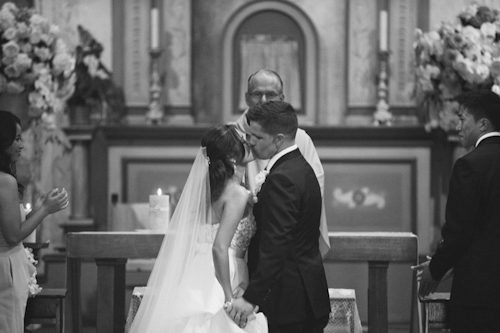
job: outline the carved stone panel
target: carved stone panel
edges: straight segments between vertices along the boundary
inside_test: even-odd
[[[125,12],[124,37],[125,35],[124,52],[124,91],[126,98],[126,102],[128,106],[144,106],[149,104],[149,66],[150,62],[149,49],[150,22],[149,18],[150,10],[150,2],[139,0],[124,0]]]
[[[390,1],[389,16],[389,47],[390,51],[389,62],[389,105],[401,107],[410,107],[415,105],[415,101],[412,97],[414,86],[414,66],[413,45],[417,20],[417,2],[410,0],[400,0],[396,1]]]
[[[348,103],[349,107],[360,107],[375,106],[377,93],[376,88],[376,83],[378,63],[378,58],[377,9],[377,2],[370,0],[355,0],[349,2],[348,57]]]
[[[191,106],[191,2],[183,0],[163,0],[163,17],[164,35],[160,38],[164,38],[165,46],[163,46],[164,50],[165,67],[165,92],[164,100],[167,105],[178,106]]]

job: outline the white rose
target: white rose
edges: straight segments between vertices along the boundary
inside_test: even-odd
[[[269,173],[269,171],[267,170],[262,170],[255,176],[256,186],[254,195],[257,195],[266,179],[266,178]]]
[[[494,84],[491,89],[492,91],[498,95],[500,95],[500,86],[496,84]]]
[[[4,38],[8,40],[12,40],[12,39],[16,38],[17,34],[17,30],[14,27],[10,27],[4,31],[3,36]]]
[[[462,32],[464,36],[472,42],[474,43],[478,43],[481,38],[481,31],[471,26],[467,26],[463,28]]]
[[[495,24],[488,22],[486,22],[481,25],[480,29],[483,36],[489,39],[494,39],[496,34],[496,28]]]

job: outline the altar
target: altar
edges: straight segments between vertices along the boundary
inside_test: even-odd
[[[368,231],[411,232],[418,236],[420,255],[430,254],[439,217],[441,201],[441,186],[447,181],[442,179],[445,163],[451,154],[443,144],[439,133],[428,133],[423,128],[411,127],[357,128],[335,127],[304,127],[314,142],[325,172],[325,207],[329,231],[346,231],[351,232]],[[201,137],[208,128],[204,127],[134,127],[104,126],[96,129],[90,146],[91,168],[90,190],[95,230],[103,231],[133,231],[140,228],[138,209],[140,203],[146,203],[148,199],[159,187],[164,190],[170,187],[182,189],[199,147]],[[120,223],[125,204],[134,212],[126,215]],[[119,217],[113,217],[113,213],[118,213]]]

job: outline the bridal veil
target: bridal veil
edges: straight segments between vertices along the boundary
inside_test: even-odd
[[[220,290],[214,291],[213,278],[213,266],[210,243],[212,218],[208,169],[209,163],[205,148],[201,147],[197,154],[176,208],[169,224],[140,306],[129,332],[180,332],[185,319],[188,315],[196,316],[206,310],[206,305],[196,303],[209,301],[215,302],[220,309],[224,300],[214,299],[214,295],[219,294]]]

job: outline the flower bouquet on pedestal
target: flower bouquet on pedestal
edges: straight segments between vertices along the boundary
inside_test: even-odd
[[[416,40],[414,44],[416,67],[416,95],[421,118],[428,130],[432,128],[441,128],[446,131],[454,130],[458,121],[456,114],[458,110],[457,96],[463,92],[478,89],[491,89],[500,95],[500,16],[499,11],[475,4],[471,4],[459,13],[455,22],[443,22],[437,30],[424,33],[418,28],[416,32]]]
[[[63,40],[59,38],[59,28],[46,20],[31,9],[23,8],[18,8],[12,3],[6,2],[0,10],[0,41],[1,45],[0,54],[0,95],[18,95],[28,99],[29,108],[28,113],[29,119],[49,128],[56,127],[58,116],[63,113],[66,101],[74,92],[75,77],[73,73],[75,61],[73,56],[69,53]],[[21,112],[21,110],[12,110],[16,112]]]
[[[91,123],[95,124],[111,122],[119,122],[122,117],[124,110],[124,96],[121,88],[115,85],[112,80],[110,71],[104,65],[100,59],[103,48],[101,44],[93,37],[89,31],[78,25],[78,30],[80,42],[76,49],[76,64],[75,68],[76,78],[76,85],[75,92],[68,102],[74,125]],[[89,118],[85,119],[81,112],[86,112]]]
[[[59,28],[38,14],[33,9],[19,8],[11,2],[7,2],[0,8],[0,41],[1,45],[0,54],[0,95],[10,101],[21,100],[10,107],[6,104],[2,104],[1,108],[6,108],[17,115],[23,120],[27,114],[28,122],[23,129],[29,125],[32,132],[34,148],[32,165],[39,166],[44,144],[48,141],[56,141],[69,148],[69,143],[64,134],[59,127],[67,99],[73,94],[75,82],[74,68],[75,62],[74,57],[69,53],[65,44],[59,36]],[[33,173],[36,179],[40,169],[35,169]]]

